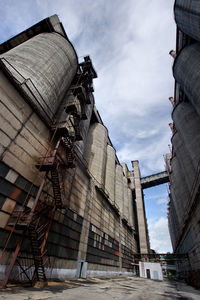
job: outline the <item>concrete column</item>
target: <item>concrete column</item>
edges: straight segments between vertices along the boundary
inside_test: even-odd
[[[145,254],[149,252],[148,245],[147,229],[145,212],[145,208],[143,198],[143,194],[141,184],[141,179],[140,181],[141,175],[140,177],[139,162],[137,161],[132,161],[132,165],[134,169],[134,180],[135,188],[136,202],[138,221],[139,239],[140,249],[140,253],[141,253]]]
[[[111,201],[114,203],[115,197],[115,165],[116,155],[115,150],[112,146],[108,145],[107,146],[107,157],[105,175],[105,188],[109,195]]]
[[[123,170],[121,165],[117,164],[116,166],[115,181],[115,202],[119,208],[120,213],[121,215],[123,214],[123,210],[124,194],[123,174]]]
[[[133,210],[133,200],[132,193],[131,189],[128,189],[128,198],[129,214],[129,223],[131,227],[135,227],[134,223],[135,225]]]
[[[90,179],[88,187],[88,193],[86,201],[85,211],[84,212],[84,216],[80,238],[79,249],[78,256],[78,260],[83,259],[81,260],[86,260],[87,252],[88,241],[90,225],[92,208],[93,203],[94,191],[95,188],[94,183],[92,179]]]
[[[123,227],[122,223],[122,219],[120,215],[120,220],[119,235],[119,255],[120,253],[119,260],[119,268],[121,272],[122,270],[122,246],[121,241],[122,237],[121,239],[122,233],[122,225]]]
[[[129,218],[129,206],[128,191],[128,185],[127,178],[124,176],[123,175],[124,194],[123,209],[123,216],[125,216],[128,222]]]

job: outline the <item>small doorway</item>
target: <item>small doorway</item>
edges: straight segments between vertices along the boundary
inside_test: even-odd
[[[151,278],[150,273],[150,269],[146,269],[147,278],[151,279],[149,278]]]
[[[87,262],[86,262],[83,260],[79,260],[77,264],[77,268],[76,277],[81,278],[86,278],[87,276]]]

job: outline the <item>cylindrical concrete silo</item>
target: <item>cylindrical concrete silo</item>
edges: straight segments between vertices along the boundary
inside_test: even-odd
[[[87,119],[85,120],[81,120],[80,123],[80,130],[82,138],[82,140],[75,143],[80,153],[83,153],[84,151],[87,135],[90,123],[91,118],[94,105],[94,98],[93,94],[91,94],[89,95],[91,104],[86,104],[85,108],[86,116],[87,114]]]
[[[174,251],[176,246],[181,233],[181,228],[180,224],[178,220],[177,213],[174,204],[174,200],[171,194],[170,195],[170,202],[169,219],[169,227],[170,233],[173,249],[174,249]]]
[[[128,222],[129,219],[129,206],[128,191],[128,184],[127,179],[124,175],[123,177],[123,181],[124,193],[123,210],[123,214],[126,218]]]
[[[123,210],[124,194],[123,174],[123,170],[121,165],[117,164],[116,166],[115,181],[115,200],[116,204],[119,208],[121,214],[123,214]]]
[[[183,174],[176,156],[174,156],[171,161],[171,166],[172,170],[171,175],[171,183],[170,188],[177,214],[180,225],[181,223],[182,225],[184,221],[184,217],[187,211],[188,203],[188,201],[190,197],[189,191]]]
[[[115,150],[112,146],[108,145],[107,146],[107,158],[106,165],[105,182],[105,187],[107,192],[108,190],[109,196],[112,202],[114,202],[115,196],[115,166],[116,154]]]
[[[175,20],[179,29],[186,34],[191,37],[199,41],[200,41],[200,8],[199,1],[197,0],[183,1],[185,0],[176,0],[174,6],[174,10]]]
[[[187,102],[182,102],[174,109],[173,114],[173,118],[176,128],[178,131],[184,142],[185,147],[190,155],[192,162],[192,163],[196,170],[200,161],[200,118],[199,116],[193,107],[191,103]],[[194,177],[194,173],[188,172],[186,173],[188,177]]]
[[[182,138],[179,133],[180,132],[176,132],[173,136],[171,140],[173,145],[173,149],[178,161],[184,177],[187,184],[188,190],[191,191],[194,182],[195,176],[195,165],[194,165],[190,155]]]
[[[173,250],[175,250],[175,237],[174,233],[172,220],[172,216],[169,216],[168,219],[168,225],[171,241]]]
[[[105,176],[106,158],[108,135],[106,127],[99,123],[95,123],[91,125],[91,126],[88,133],[84,155],[85,158],[88,163],[88,168],[90,172],[97,181],[99,184],[104,185],[105,183]]]
[[[177,222],[178,219],[177,218],[176,212],[174,208],[173,201],[171,201],[170,204],[170,210],[168,220],[169,230],[172,244],[173,250],[175,250],[178,239],[178,238],[180,235],[180,227],[178,223]]]
[[[128,197],[129,213],[129,223],[131,227],[134,227],[135,222],[134,218],[133,205],[133,200],[132,193],[131,189],[128,189]]]
[[[174,208],[176,212],[178,222],[180,225],[181,220],[179,210],[179,206],[177,202],[178,202],[177,198],[177,194],[175,194],[175,191],[176,189],[174,184],[173,186],[171,182],[170,187],[170,191],[172,199],[173,197],[174,204]]]
[[[55,113],[63,97],[70,85],[76,73],[78,64],[77,56],[73,47],[69,41],[60,34],[54,32],[52,33],[41,33],[8,51],[2,55],[0,57],[4,66],[21,89],[28,97],[34,107],[37,111],[48,123],[52,121]]]
[[[200,71],[199,73],[200,67],[200,43],[196,43],[188,46],[182,49],[180,53],[177,56],[174,62],[173,69],[173,73],[176,80],[180,85],[182,89],[187,96],[188,98],[191,102],[199,115],[200,115]]]

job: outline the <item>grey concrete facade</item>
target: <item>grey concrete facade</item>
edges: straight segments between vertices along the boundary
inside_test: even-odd
[[[199,194],[200,181],[199,170],[199,154],[200,144],[199,139],[200,113],[200,89],[198,84],[199,80],[198,77],[200,72],[199,61],[198,57],[200,53],[199,42],[200,42],[199,33],[200,5],[198,1],[175,1],[174,11],[177,28],[177,41],[176,54],[173,69],[173,73],[175,80],[175,91],[172,115],[173,122],[172,151],[171,166],[168,165],[168,170],[170,181],[170,197],[168,219],[170,232],[174,253],[179,253],[188,254],[189,261],[178,265],[178,270],[181,276],[196,286],[200,287],[200,230],[199,223],[200,217]]]
[[[5,279],[23,281],[31,278],[34,282],[39,267],[45,279],[80,277],[83,270],[84,276],[112,276],[122,274],[136,274],[134,254],[150,254],[150,246],[143,194],[143,189],[168,181],[168,174],[164,172],[141,178],[138,161],[132,161],[133,170],[129,170],[125,163],[120,163],[105,126],[97,110],[93,93],[93,81],[97,76],[90,57],[85,57],[84,61],[78,62],[76,51],[67,36],[57,16],[53,16],[42,21],[0,46],[0,187],[0,280]],[[33,237],[33,232],[37,232],[37,239]],[[36,245],[36,241],[41,239],[41,243]],[[40,267],[36,264],[40,259]],[[28,269],[27,273],[22,271]]]
[[[107,130],[100,117],[94,103],[92,80],[97,76],[89,57],[85,57],[83,62],[78,63],[76,53],[57,16],[53,16],[44,20],[0,46],[0,122],[1,126],[0,133],[0,242],[1,263],[0,274],[1,281],[5,279],[23,281],[34,277],[40,267],[39,277],[42,273],[45,279],[74,277],[77,273],[78,262],[87,263],[87,276],[111,276],[124,273],[134,274],[133,255],[139,252],[137,224],[133,193],[129,186],[128,175],[124,173],[109,137]],[[36,222],[28,223],[33,210]],[[56,55],[51,54],[56,43]],[[39,235],[34,241],[33,232]],[[16,257],[13,265],[14,252]],[[42,70],[37,70],[39,64]],[[40,239],[42,244],[36,244]],[[40,266],[36,264],[40,259]]]

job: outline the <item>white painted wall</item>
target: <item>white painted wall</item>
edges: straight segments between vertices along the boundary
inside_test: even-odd
[[[163,276],[162,269],[160,263],[143,262],[139,262],[140,277],[147,278],[147,270],[150,270],[150,278],[152,279],[163,280]]]

